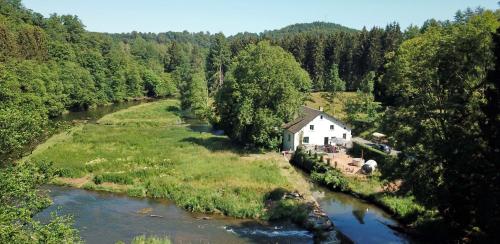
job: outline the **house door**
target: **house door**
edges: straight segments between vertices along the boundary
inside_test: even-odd
[[[329,138],[328,137],[324,137],[324,145],[329,145]]]

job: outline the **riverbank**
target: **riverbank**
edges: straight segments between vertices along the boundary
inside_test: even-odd
[[[58,170],[60,176],[53,183],[87,189],[126,193],[131,196],[173,199],[179,206],[191,211],[220,214],[242,218],[271,219],[276,217],[269,208],[268,201],[273,193],[298,191],[302,196],[312,195],[294,181],[287,179],[293,172],[293,167],[286,168],[280,155],[275,153],[256,154],[244,151],[232,144],[227,137],[212,135],[208,127],[182,123],[178,100],[163,100],[161,101],[142,104],[104,116],[95,123],[85,124],[53,137],[36,149],[31,156],[22,160],[51,161]],[[293,201],[293,207],[301,206],[302,202]],[[296,211],[292,214],[303,215],[302,211]]]
[[[51,212],[55,211],[60,215],[69,215],[73,216],[74,227],[79,230],[79,234],[85,243],[100,244],[115,243],[119,241],[131,244],[135,236],[157,237],[161,238],[166,237],[173,243],[289,243],[297,244],[302,243],[313,244],[313,237],[311,233],[288,223],[278,222],[270,223],[262,221],[247,219],[239,219],[215,215],[188,212],[177,206],[171,201],[163,199],[138,198],[130,197],[125,194],[94,191],[89,191],[71,187],[50,186],[43,187],[53,201],[52,205],[37,215],[36,219],[45,222],[51,218]]]
[[[408,234],[417,235],[416,226],[427,220],[432,213],[416,202],[411,195],[403,195],[397,191],[398,187],[381,180],[379,171],[369,176],[351,175],[347,175],[323,161],[322,157],[308,153],[299,148],[294,154],[290,160],[291,164],[305,171],[305,173],[309,174],[312,180],[332,191],[341,192],[375,205],[389,214],[402,225],[392,225],[391,227]]]

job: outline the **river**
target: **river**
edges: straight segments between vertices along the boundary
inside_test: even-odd
[[[120,241],[129,242],[133,237],[144,234],[148,235],[167,236],[175,243],[313,243],[313,235],[291,224],[258,222],[250,220],[242,220],[218,216],[211,216],[190,213],[165,200],[134,198],[119,194],[95,192],[72,188],[53,186],[44,187],[55,203],[40,213],[35,217],[46,222],[50,217],[50,213],[54,211],[60,214],[73,215],[75,226],[86,243],[113,243]],[[315,187],[314,196],[333,222],[337,231],[341,232],[356,243],[406,243],[410,240],[403,235],[396,232],[386,225],[397,224],[391,217],[376,207],[346,194],[335,193],[320,187]],[[134,101],[124,103],[100,107],[81,112],[69,112],[56,120],[67,122],[77,120],[86,120],[92,124],[106,114],[148,101]]]

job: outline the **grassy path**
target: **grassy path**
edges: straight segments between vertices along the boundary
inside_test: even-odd
[[[278,153],[254,154],[247,154],[231,144],[228,138],[201,131],[187,124],[183,124],[180,115],[178,100],[165,100],[136,106],[107,115],[99,120],[97,124],[89,124],[72,129],[72,133],[64,135],[56,135],[40,146],[31,157],[32,160],[41,160],[52,161],[61,173],[57,183],[90,189],[125,192],[132,196],[173,199],[179,206],[192,211],[214,213],[222,213],[229,216],[249,218],[267,218],[266,200],[271,192],[281,189],[289,191],[298,190],[308,196],[308,188],[303,186],[305,179],[300,180],[300,176]]]

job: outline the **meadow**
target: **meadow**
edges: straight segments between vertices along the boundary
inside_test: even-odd
[[[230,216],[245,218],[268,218],[265,203],[269,195],[277,189],[293,190],[294,188],[283,174],[283,158],[277,153],[255,154],[247,153],[231,143],[227,136],[217,136],[210,133],[206,126],[188,124],[183,122],[178,100],[163,100],[156,102],[143,104],[104,116],[94,124],[87,124],[76,130],[72,130],[70,136],[59,136],[60,140],[51,140],[49,145],[43,150],[35,151],[30,160],[52,162],[59,172],[59,177],[54,183],[69,185],[88,189],[124,192],[132,196],[172,199],[178,205],[190,211],[224,214]]]
[[[306,106],[317,109],[320,107],[323,107],[324,111],[333,116],[343,121],[347,122],[347,114],[345,109],[347,102],[351,99],[356,99],[359,95],[355,92],[338,92],[335,97],[332,104],[328,99],[328,92],[315,92],[310,94],[310,98],[306,101]]]

